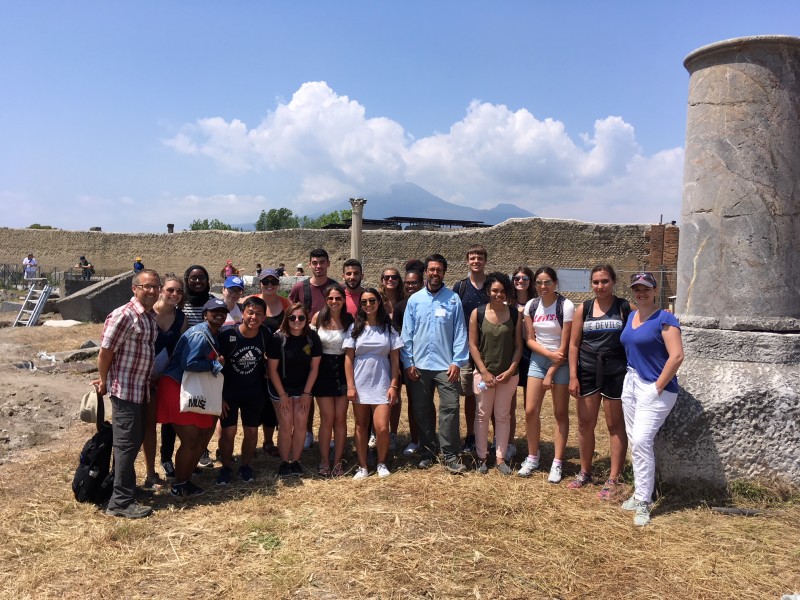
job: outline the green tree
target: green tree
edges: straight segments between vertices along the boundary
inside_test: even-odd
[[[315,218],[311,218],[307,216],[302,217],[300,221],[300,226],[304,228],[315,229],[319,229],[331,224],[343,224],[352,219],[352,209],[343,209],[345,210],[333,211],[329,213],[325,213]]]
[[[189,229],[193,231],[204,230],[216,230],[239,231],[239,229],[232,226],[217,219],[195,219],[190,225]]]
[[[255,225],[256,231],[264,231],[297,228],[300,226],[299,218],[293,214],[292,210],[284,207],[277,209],[271,209],[268,211],[261,211],[260,215]]]
[[[43,225],[36,223],[35,223],[31,225],[27,228],[34,229],[51,230],[55,228],[49,225]]]

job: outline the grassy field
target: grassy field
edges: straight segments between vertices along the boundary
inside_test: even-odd
[[[346,478],[327,480],[310,477],[283,483],[273,476],[279,460],[259,455],[255,463],[257,481],[220,488],[212,483],[216,471],[208,469],[196,480],[208,493],[188,503],[159,492],[153,499],[156,515],[136,522],[108,518],[91,506],[76,504],[69,486],[80,447],[91,428],[76,424],[56,445],[32,450],[21,460],[0,466],[0,597],[9,598],[427,598],[775,598],[800,590],[800,505],[796,496],[741,484],[725,497],[703,496],[699,490],[663,490],[649,526],[639,530],[618,504],[598,501],[596,487],[574,491],[547,483],[543,470],[529,479],[505,477],[493,470],[487,475],[452,476],[437,468],[420,472],[402,458],[394,460],[392,477],[381,480],[374,476],[358,483]],[[760,517],[727,516],[714,513],[709,506],[721,504],[763,508]],[[546,398],[543,413],[543,467],[548,467],[552,457],[550,403]],[[600,474],[608,468],[607,441],[600,418],[595,469]],[[565,482],[578,471],[574,430],[571,435]],[[310,475],[319,459],[315,448],[305,453],[303,463]],[[525,456],[521,408],[517,436],[518,455]]]

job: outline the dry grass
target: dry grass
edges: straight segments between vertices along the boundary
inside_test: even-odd
[[[596,489],[574,491],[547,483],[543,472],[529,479],[505,478],[497,473],[453,477],[438,469],[422,472],[397,459],[392,477],[359,482],[308,478],[284,484],[272,476],[278,460],[261,456],[256,459],[257,483],[216,488],[210,469],[198,477],[207,494],[189,503],[161,494],[154,496],[155,516],[136,522],[105,518],[93,507],[74,503],[69,487],[79,446],[90,431],[77,425],[56,448],[32,453],[28,461],[0,466],[0,596],[10,598],[270,597],[285,598],[778,598],[785,593],[800,591],[799,507],[796,496],[783,503],[760,495],[757,505],[770,507],[767,516],[745,518],[716,515],[694,496],[672,492],[660,500],[650,527],[634,529],[630,514],[596,499]],[[607,441],[598,425],[598,468],[603,468]],[[303,464],[310,473],[318,459],[316,449],[305,454]],[[544,438],[552,431],[552,419],[545,415]],[[544,447],[544,465],[552,456],[552,445]],[[567,475],[578,470],[573,457]],[[520,426],[517,447],[523,451]],[[573,432],[571,457],[576,456]]]

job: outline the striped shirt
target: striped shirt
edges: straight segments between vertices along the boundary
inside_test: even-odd
[[[149,379],[153,365],[154,355],[154,345],[158,332],[158,325],[152,310],[146,312],[142,304],[133,297],[129,303],[114,310],[106,319],[102,334],[101,348],[112,350],[114,354],[108,374],[107,389],[109,394],[133,403],[147,402],[149,390]]]

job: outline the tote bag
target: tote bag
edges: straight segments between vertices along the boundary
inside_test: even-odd
[[[200,372],[184,371],[181,384],[180,395],[180,411],[219,416],[222,411],[222,392],[224,380],[222,373],[215,376],[209,371]]]

